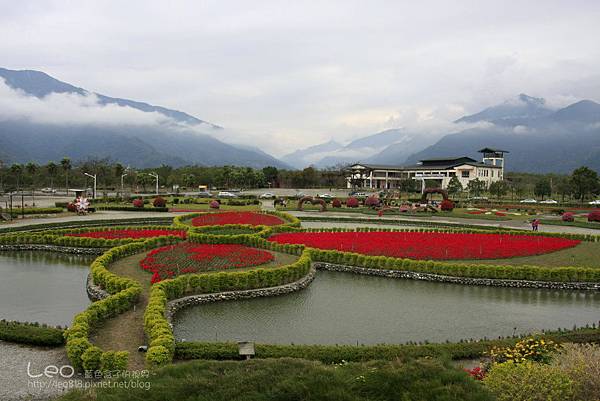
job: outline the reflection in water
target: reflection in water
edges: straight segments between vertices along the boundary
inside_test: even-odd
[[[454,341],[466,338],[492,338],[511,335],[515,329],[517,333],[522,333],[583,325],[600,320],[600,292],[568,291],[473,286],[394,279],[319,271],[314,282],[306,290],[285,296],[208,304],[191,307],[180,311],[175,318],[175,334],[178,339],[195,340],[251,340],[265,343],[348,344],[403,343],[409,341]]]
[[[93,257],[59,253],[35,251],[12,251],[8,252],[0,252],[0,318],[9,320],[28,321],[44,323],[55,325],[69,325],[74,315],[84,309],[89,302],[85,288],[85,282]]]

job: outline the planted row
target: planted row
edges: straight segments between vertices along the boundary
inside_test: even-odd
[[[46,325],[34,323],[1,320],[0,323],[0,340],[39,346],[47,346],[52,347],[64,345],[63,329]]]

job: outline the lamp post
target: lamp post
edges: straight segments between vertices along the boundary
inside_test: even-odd
[[[156,173],[148,173],[148,175],[149,175],[156,179],[156,195],[160,194],[159,193],[159,175]]]
[[[93,178],[94,182],[93,199],[96,199],[96,191],[97,185],[96,187],[97,181],[97,174],[92,175],[84,172],[84,176],[85,175],[89,177]]]
[[[128,175],[129,174],[125,173],[121,175],[121,195],[123,198],[124,192],[124,177]]]

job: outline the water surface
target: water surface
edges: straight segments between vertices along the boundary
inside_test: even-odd
[[[37,322],[63,326],[71,324],[73,316],[85,309],[90,302],[86,295],[85,283],[89,269],[89,265],[94,257],[41,251],[2,251],[0,255],[0,319]]]
[[[600,321],[600,292],[564,291],[474,286],[364,276],[342,273],[319,271],[313,283],[305,290],[284,296],[212,303],[183,309],[174,317],[175,334],[178,339],[211,341],[248,340],[264,343],[291,344],[357,344],[398,343],[429,340],[433,342],[454,341],[466,338],[492,338],[547,329],[570,328],[575,324],[579,326]]]

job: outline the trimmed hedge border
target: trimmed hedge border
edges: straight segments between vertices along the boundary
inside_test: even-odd
[[[295,282],[306,276],[311,268],[311,261],[308,251],[303,251],[299,259],[291,264],[268,269],[262,268],[239,272],[226,272],[182,275],[174,279],[169,279],[156,283],[151,287],[149,300],[144,316],[144,328],[150,345],[146,357],[147,366],[154,367],[162,366],[173,361],[175,349],[175,340],[172,328],[167,318],[168,301],[176,299],[188,294],[202,294],[217,293],[217,297],[221,295],[221,291],[232,291],[259,290],[268,287],[276,287]]]
[[[98,211],[102,210],[109,211],[118,211],[139,212],[168,212],[170,208],[166,207],[148,207],[122,206],[100,206],[95,208]]]
[[[84,227],[90,228],[91,227],[121,225],[128,224],[133,225],[156,224],[171,225],[173,218],[171,217],[153,217],[151,218],[132,218],[109,220],[84,220],[68,222],[62,222],[38,224],[34,224],[19,226],[0,227],[0,236],[9,233],[25,232],[28,231],[34,232],[52,229],[62,229]]]
[[[0,323],[0,340],[30,345],[54,347],[61,346],[65,343],[63,338],[64,330],[59,327],[54,327],[43,324],[1,320]]]
[[[470,340],[452,343],[412,344],[397,344],[365,345],[289,345],[255,344],[256,358],[279,358],[286,357],[316,360],[324,363],[359,362],[374,360],[402,360],[425,357],[440,357],[454,360],[479,358],[493,346],[500,347],[512,346],[529,334],[510,338],[501,338],[494,340],[485,339],[476,341]],[[238,344],[233,342],[177,342],[175,349],[175,358],[179,360],[205,359],[218,360],[239,360]],[[600,328],[581,328],[577,330],[542,332],[543,337],[559,343],[570,342],[579,343],[600,342]]]
[[[92,330],[105,320],[128,310],[137,302],[142,290],[141,284],[133,279],[118,276],[107,269],[110,264],[120,259],[145,250],[181,241],[178,237],[159,237],[131,243],[111,248],[94,260],[90,266],[94,284],[100,287],[110,295],[93,303],[84,311],[76,315],[70,328],[65,331],[66,347],[67,355],[73,367],[79,370],[118,370],[126,367],[129,353],[125,351],[121,352],[109,351],[105,352],[90,343],[89,337]]]
[[[466,285],[474,285],[504,287],[529,288],[540,288],[560,290],[575,290],[600,291],[600,283],[576,282],[537,281],[525,280],[495,279],[477,278],[448,276],[436,274],[420,273],[408,271],[371,268],[316,262],[314,267],[317,269],[338,272],[345,272],[358,274],[394,278],[420,280],[434,282],[442,282]]]

